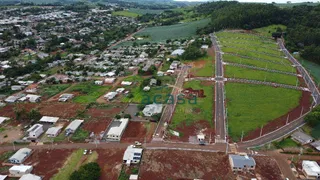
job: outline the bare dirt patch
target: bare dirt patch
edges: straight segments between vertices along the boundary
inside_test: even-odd
[[[288,116],[289,114],[289,118],[288,122],[294,121],[296,119],[300,117],[301,113],[303,114],[309,111],[311,106],[310,98],[312,93],[303,91],[302,93],[302,97],[300,99],[299,106],[298,106],[295,108],[294,108],[286,114],[270,122],[264,126],[263,127],[262,135],[265,134],[269,133],[285,125],[287,121]],[[260,136],[260,133],[261,129],[259,128],[251,132],[245,137],[244,136],[244,141],[254,139]]]
[[[156,127],[156,123],[148,122],[136,122],[130,121],[121,139],[121,142],[133,142],[135,141],[144,142],[145,139],[148,142],[150,142],[152,138],[152,136],[154,132]]]
[[[77,116],[78,112],[84,111],[85,110],[85,106],[80,104],[72,103],[54,103],[50,102],[52,103],[42,103],[41,106],[40,112],[42,115],[59,117],[62,118],[72,118]]]
[[[199,152],[189,151],[180,151],[158,150],[148,150],[144,151],[142,163],[140,167],[140,180],[161,179],[222,179],[235,179],[228,162],[228,156],[222,153]]]
[[[101,170],[101,175],[100,180],[113,180],[117,179],[119,175],[121,170],[122,160],[123,155],[124,151],[123,149],[115,149],[109,150],[103,149],[99,149],[97,150],[96,150],[98,154],[98,158],[97,162],[99,165],[102,171]]]
[[[272,158],[267,156],[254,156],[254,158],[256,162],[256,171],[255,169],[256,174],[258,174],[263,178],[261,179],[266,179],[279,180],[283,179],[282,174],[275,159]]]
[[[96,135],[100,134],[100,132],[105,131],[107,127],[108,127],[112,120],[111,118],[105,118],[107,119],[96,120],[92,120],[84,123],[83,129],[84,129],[90,132],[94,132],[95,136]]]
[[[61,168],[68,157],[72,152],[72,150],[60,149],[56,149],[54,150],[35,150],[29,158],[28,156],[28,158],[24,164],[28,165],[32,165],[34,169],[33,168],[33,173],[37,175],[42,176],[44,180],[48,180],[55,174],[59,171],[59,168]]]

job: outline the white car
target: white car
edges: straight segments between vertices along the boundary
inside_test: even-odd
[[[83,153],[85,156],[87,154],[87,150],[85,149]]]

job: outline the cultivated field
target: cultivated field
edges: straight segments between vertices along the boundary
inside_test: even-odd
[[[301,95],[301,91],[280,88],[276,88],[268,86],[245,84],[231,83],[227,83],[225,87],[226,89],[228,120],[229,134],[235,141],[239,140],[243,131],[245,135],[250,132],[281,116],[285,114],[297,106],[298,106]]]

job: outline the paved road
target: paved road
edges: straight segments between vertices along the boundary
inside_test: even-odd
[[[168,123],[170,122],[175,109],[176,104],[178,100],[177,101],[177,97],[180,92],[180,90],[178,88],[181,88],[183,87],[184,80],[187,75],[188,71],[188,67],[183,65],[180,71],[176,80],[175,87],[179,87],[177,88],[174,88],[172,90],[171,96],[172,94],[174,98],[174,103],[172,104],[166,104],[161,117],[158,124],[154,134],[153,137],[152,141],[162,141],[165,130],[166,129],[165,125],[166,121]]]
[[[214,47],[216,56],[215,60],[216,64],[216,68],[215,81],[216,79],[215,88],[215,124],[216,142],[226,142],[227,130],[226,131],[225,113],[224,86],[223,75],[224,77],[223,67],[222,56],[220,48],[214,34],[210,34],[212,43]]]
[[[283,40],[278,38],[278,44],[280,48],[285,54],[291,62],[295,65],[305,81],[309,89],[312,94],[313,98],[316,103],[315,105],[319,105],[320,103],[320,94],[319,90],[318,90],[316,85],[313,80],[309,74],[305,69],[299,62],[299,61],[294,58],[285,47],[283,41]]]

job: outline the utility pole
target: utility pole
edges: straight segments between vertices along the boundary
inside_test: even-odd
[[[300,116],[302,116],[304,108],[302,105],[302,107]]]
[[[243,137],[244,131],[242,131],[241,139],[241,143],[243,141]]]
[[[260,137],[262,136],[263,125],[261,126]]]
[[[286,122],[287,125],[289,121],[289,115],[291,114],[288,114]]]
[[[15,151],[16,150],[14,142],[12,142],[14,150]]]

